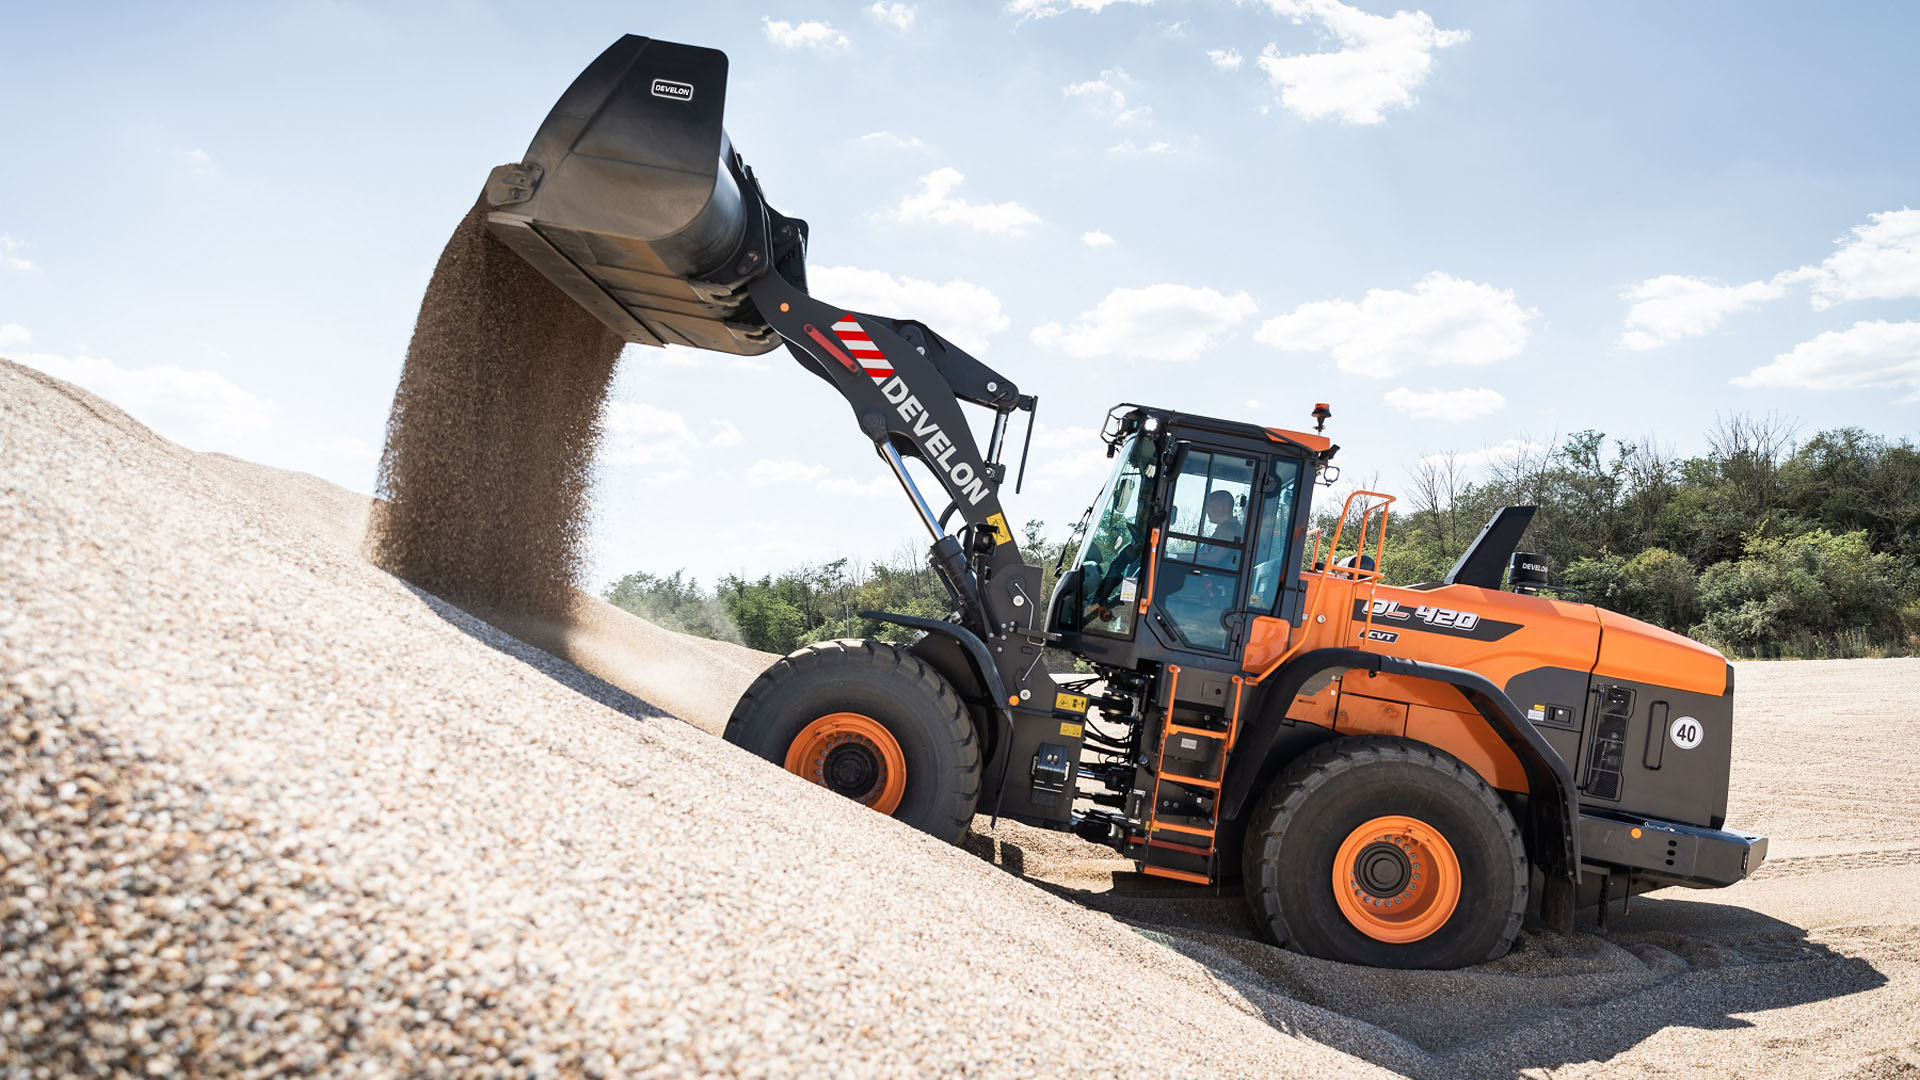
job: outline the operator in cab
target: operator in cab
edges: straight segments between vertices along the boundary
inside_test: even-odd
[[[1200,564],[1230,568],[1237,566],[1238,548],[1242,540],[1242,521],[1237,512],[1234,495],[1225,490],[1214,490],[1208,495],[1204,508],[1207,539],[1217,541],[1217,545],[1203,545],[1197,559]]]

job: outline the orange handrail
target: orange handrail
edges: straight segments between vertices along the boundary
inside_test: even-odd
[[[1138,613],[1142,615],[1146,614],[1154,593],[1157,567],[1157,548],[1161,530],[1156,527],[1151,532],[1150,546],[1147,556],[1147,569],[1146,588],[1138,603]]]
[[[1372,616],[1371,591],[1376,588],[1383,571],[1379,568],[1384,552],[1384,540],[1389,507],[1395,500],[1394,496],[1368,490],[1356,490],[1347,497],[1329,545],[1326,565],[1314,572],[1318,580],[1309,584],[1308,610],[1302,624],[1303,630],[1282,654],[1249,682],[1256,685],[1264,681],[1302,649],[1310,633],[1303,628],[1316,623],[1323,617],[1321,609],[1327,593],[1326,583],[1336,572],[1349,580],[1370,582],[1366,621],[1370,627]],[[1359,533],[1354,565],[1343,568],[1335,565],[1346,522],[1351,515],[1354,499],[1363,497],[1380,501],[1363,505],[1357,526]],[[1365,554],[1368,520],[1377,509],[1380,513],[1375,540],[1374,568],[1368,569],[1360,567],[1360,556]],[[1314,566],[1319,567],[1319,528],[1315,527]]]

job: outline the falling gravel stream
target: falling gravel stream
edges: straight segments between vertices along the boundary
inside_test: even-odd
[[[483,201],[459,222],[440,257],[422,300],[389,421],[379,478],[380,502],[370,522],[371,553],[381,567],[464,608],[564,618],[584,559],[590,471],[607,390],[623,341],[486,231]]]

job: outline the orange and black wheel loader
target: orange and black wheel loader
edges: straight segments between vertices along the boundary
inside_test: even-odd
[[[862,612],[919,633],[911,645],[852,639],[809,646],[773,663],[738,702],[725,738],[791,772],[948,841],[984,812],[1110,844],[1151,875],[1204,888],[1239,879],[1260,929],[1276,943],[1317,956],[1381,966],[1452,968],[1501,956],[1531,910],[1550,927],[1570,929],[1576,909],[1659,887],[1725,887],[1750,875],[1765,857],[1766,839],[1726,829],[1734,670],[1715,650],[1653,626],[1553,594],[1540,559],[1517,550],[1532,508],[1499,512],[1441,582],[1387,586],[1377,568],[1393,498],[1365,491],[1349,497],[1329,535],[1310,529],[1314,497],[1334,476],[1324,405],[1307,432],[1129,404],[1111,410],[1102,435],[1114,467],[1049,598],[1010,530],[1001,503],[1010,421],[1037,406],[1016,384],[913,318],[848,310],[806,287],[807,223],[775,211],[723,128],[728,58],[719,51],[628,35],[587,66],[555,105],[521,161],[495,168],[486,185],[490,231],[630,342],[756,355],[779,347],[843,398],[931,536],[930,561],[952,596],[948,618]],[[1083,660],[1092,673],[1062,682],[1042,662],[1051,648]],[[984,453],[962,403],[985,422]]]

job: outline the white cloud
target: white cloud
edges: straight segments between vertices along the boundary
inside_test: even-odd
[[[772,370],[772,365],[758,356],[722,354],[706,350],[671,344],[661,347],[630,344],[622,354],[625,362],[643,366],[682,369],[710,368],[716,365],[723,365],[735,371],[757,373]]]
[[[1621,293],[1623,298],[1633,302],[1626,316],[1626,328],[1620,339],[1621,346],[1634,350],[1655,349],[1681,339],[1704,335],[1715,329],[1727,316],[1779,298],[1786,291],[1783,280],[1755,281],[1739,285],[1718,285],[1701,278],[1670,274],[1647,279]]]
[[[1042,423],[1035,427],[1029,461],[1027,479],[1029,486],[1058,484],[1086,488],[1085,495],[1089,499],[1096,493],[1089,488],[1088,481],[1105,478],[1112,469],[1112,462],[1106,457],[1106,448],[1096,428],[1081,426],[1055,427]]]
[[[1813,306],[1818,310],[1849,300],[1920,298],[1920,210],[1905,209],[1871,214],[1867,224],[1851,228],[1850,235],[1838,241],[1839,249],[1816,267],[1805,267],[1789,276],[1813,282]]]
[[[1497,462],[1518,457],[1533,457],[1543,454],[1549,449],[1548,445],[1521,438],[1510,438],[1499,443],[1474,450],[1429,454],[1420,459],[1422,464],[1443,465],[1449,457],[1458,468],[1467,471],[1477,471]]]
[[[899,490],[898,483],[890,473],[881,473],[862,481],[835,475],[826,466],[787,459],[759,459],[747,471],[746,478],[749,485],[760,487],[776,487],[809,490],[831,495],[851,495],[864,498],[880,497]]]
[[[1083,233],[1081,237],[1082,243],[1091,248],[1113,247],[1117,242],[1114,237],[1101,230],[1092,230]]]
[[[1122,3],[1141,5],[1150,5],[1154,0],[1010,0],[1005,9],[1010,13],[1020,16],[1022,21],[1053,16],[1072,10],[1098,13],[1111,6]]]
[[[381,456],[379,449],[365,440],[353,436],[337,435],[321,442],[319,446],[323,451],[351,459],[367,461],[376,460]]]
[[[737,425],[731,422],[722,420],[713,420],[709,423],[716,429],[715,433],[707,442],[708,447],[726,447],[740,444],[743,440],[742,432]]]
[[[1839,250],[1820,263],[1782,272],[1769,279],[1724,286],[1696,277],[1670,273],[1647,279],[1625,291],[1622,297],[1633,302],[1619,343],[1628,349],[1647,350],[1714,331],[1729,315],[1781,298],[1791,285],[1810,284],[1812,306],[1819,311],[1845,301],[1920,297],[1920,211],[1905,209],[1870,214],[1866,224],[1854,227],[1836,242]]]
[[[685,418],[680,414],[639,401],[621,400],[609,403],[603,421],[604,437],[603,458],[608,464],[631,467],[637,471],[631,477],[642,485],[659,485],[686,479],[691,475],[690,449],[697,442]]]
[[[1107,148],[1107,153],[1116,155],[1127,156],[1143,154],[1150,155],[1160,155],[1172,152],[1173,146],[1166,140],[1157,140],[1143,146],[1135,143],[1132,139],[1126,139]]]
[[[1095,112],[1117,127],[1144,121],[1151,115],[1151,106],[1137,105],[1129,107],[1124,87],[1132,84],[1132,80],[1122,68],[1102,70],[1099,78],[1071,84],[1062,89],[1066,97],[1081,99]]]
[[[1336,0],[1266,0],[1268,8],[1299,23],[1315,22],[1341,45],[1337,51],[1303,54],[1284,54],[1276,44],[1268,44],[1257,61],[1272,85],[1280,89],[1281,104],[1307,121],[1335,117],[1351,123],[1374,124],[1384,121],[1387,108],[1412,106],[1416,100],[1414,93],[1431,71],[1434,51],[1467,41],[1468,31],[1439,29],[1425,11],[1398,11],[1389,16],[1371,14]]]
[[[0,234],[0,265],[12,270],[24,272],[37,272],[38,268],[34,262],[14,253],[31,245],[6,234]]]
[[[0,348],[5,348],[24,345],[30,341],[31,335],[27,328],[17,323],[0,324]]]
[[[908,150],[923,152],[929,149],[926,143],[918,137],[904,137],[889,131],[882,130],[872,132],[856,137],[853,141],[865,145],[894,149]]]
[[[749,468],[746,475],[749,484],[755,486],[811,486],[829,475],[829,471],[825,466],[790,460],[760,459]]]
[[[884,3],[876,1],[867,10],[868,14],[876,20],[901,32],[905,32],[910,29],[916,19],[916,10],[912,5],[901,2]]]
[[[818,481],[815,489],[825,494],[842,494],[865,498],[882,498],[901,492],[901,487],[891,472],[883,472],[866,480],[857,480],[840,476],[830,476]]]
[[[985,354],[989,349],[991,336],[1005,330],[1011,324],[995,294],[983,287],[957,278],[942,284],[855,267],[833,266],[808,269],[809,292],[825,302],[888,317],[918,320],[970,353]]]
[[[1527,324],[1539,315],[1537,310],[1520,307],[1512,291],[1433,272],[1421,279],[1411,291],[1372,289],[1358,302],[1343,299],[1303,303],[1291,313],[1266,321],[1255,334],[1255,340],[1288,351],[1329,351],[1342,372],[1380,379],[1423,365],[1483,365],[1520,354],[1530,333]]]
[[[1036,344],[1060,349],[1078,360],[1112,356],[1174,361],[1194,360],[1211,345],[1216,337],[1258,310],[1254,300],[1244,291],[1228,296],[1214,290],[1162,282],[1139,289],[1116,288],[1069,327],[1053,322],[1036,328],[1030,336]]]
[[[790,49],[807,48],[823,52],[843,50],[849,47],[850,41],[845,35],[824,21],[810,20],[796,24],[763,16],[763,29],[768,39],[780,47]]]
[[[663,347],[653,347],[633,345],[628,346],[623,355],[637,358],[643,363],[665,367],[684,368],[702,367],[714,361],[716,355],[708,351],[674,344],[669,344]]]
[[[1387,405],[1414,419],[1454,421],[1467,421],[1487,416],[1505,407],[1507,400],[1499,391],[1488,388],[1478,388],[1451,390],[1413,391],[1403,386],[1386,393],[1383,399]]]
[[[1920,322],[1891,322],[1883,321],[1859,321],[1848,329],[1824,332],[1744,376],[1735,377],[1732,382],[1743,387],[1809,389],[1878,389],[1906,391],[1903,402],[1920,401]]]
[[[921,176],[921,191],[905,197],[892,213],[893,217],[903,222],[927,221],[945,225],[959,225],[981,231],[1007,235],[1023,235],[1025,226],[1040,223],[1039,217],[1017,202],[975,204],[952,194],[964,180],[964,175],[950,166]]]
[[[196,449],[230,449],[239,441],[270,428],[278,406],[247,391],[216,372],[204,369],[190,370],[170,364],[128,369],[104,358],[27,352],[10,358],[84,388],[108,400],[165,437]],[[24,343],[27,331],[11,323],[8,328]]]
[[[1227,71],[1236,71],[1242,66],[1243,60],[1241,53],[1233,49],[1210,49],[1205,53],[1213,66],[1220,70]]]

